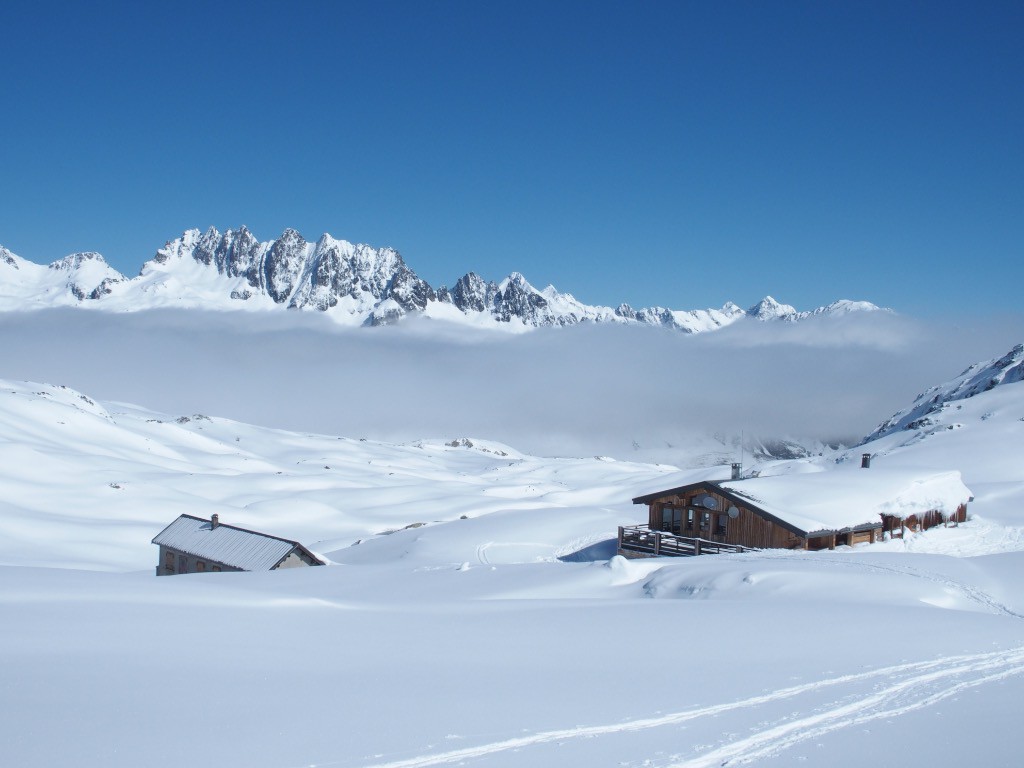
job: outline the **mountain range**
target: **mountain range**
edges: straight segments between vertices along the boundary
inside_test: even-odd
[[[718,309],[676,310],[660,307],[635,309],[624,303],[615,308],[585,304],[551,286],[539,291],[516,271],[500,282],[488,281],[470,271],[452,285],[434,288],[415,274],[396,250],[352,243],[324,234],[313,244],[293,229],[286,229],[278,239],[261,242],[244,226],[236,230],[189,230],[160,248],[133,279],[110,267],[98,252],[74,253],[46,266],[25,260],[0,245],[0,310],[21,310],[57,306],[75,306],[124,311],[169,307],[227,310],[313,310],[327,313],[338,322],[351,325],[386,325],[411,315],[513,330],[594,322],[640,324],[694,333],[721,328],[741,319],[798,321],[808,317],[880,310],[870,302],[842,300],[803,313],[768,296],[746,311],[730,301]]]

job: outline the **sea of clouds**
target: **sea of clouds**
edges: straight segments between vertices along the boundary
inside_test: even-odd
[[[264,314],[169,311],[115,314],[74,310],[0,314],[0,378],[66,385],[100,400],[129,402],[171,415],[201,413],[290,430],[396,441],[435,438],[477,437],[501,441],[527,452],[548,455],[603,455],[673,461],[672,450],[699,434],[853,443],[925,388],[953,377],[969,364],[1002,354],[1024,338],[1024,325],[1019,317],[960,324],[922,321],[882,312],[788,323],[741,322],[723,330],[694,336],[643,327],[590,325],[517,334],[485,332],[418,319],[388,328],[341,328],[317,313]]]

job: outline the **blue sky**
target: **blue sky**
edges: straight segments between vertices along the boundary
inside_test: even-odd
[[[190,228],[249,226],[260,239],[272,239],[286,227],[399,249],[415,271],[436,287],[472,270],[495,280],[516,269],[541,288],[549,282],[589,303],[706,307],[732,300],[747,306],[768,293],[803,310],[840,298],[866,299],[910,313],[1019,309],[1024,235],[1024,3],[817,2],[646,2],[522,3],[458,2],[138,4],[130,3],[4,4],[0,9],[4,75],[0,80],[0,243],[32,261],[46,262],[77,250],[100,250],[116,268],[133,275],[163,242]]]

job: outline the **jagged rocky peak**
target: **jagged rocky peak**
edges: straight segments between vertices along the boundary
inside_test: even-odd
[[[236,231],[227,230],[219,240],[212,255],[212,260],[219,273],[232,277],[243,276],[252,287],[260,286],[259,267],[261,244],[244,225]]]
[[[770,296],[766,296],[757,304],[750,308],[747,312],[748,315],[760,320],[767,320],[793,317],[798,314],[796,309],[792,306],[780,303]]]
[[[498,286],[493,282],[487,282],[475,273],[471,271],[459,279],[451,291],[452,303],[459,309],[465,312],[471,311],[480,312],[488,311],[493,305],[494,299],[498,292]]]
[[[102,255],[96,252],[80,252],[71,254],[49,264],[50,269],[61,271],[70,271],[79,269],[87,265],[99,265],[103,267],[108,267],[107,263]]]
[[[294,293],[306,265],[310,249],[306,240],[295,229],[285,229],[280,237],[267,248],[257,245],[260,253],[254,256],[252,266],[253,278],[247,277],[249,284],[256,288],[264,287],[266,292],[275,303],[280,304],[287,302]],[[265,252],[262,268],[258,256]]]
[[[629,320],[637,320],[637,312],[627,303],[621,303],[614,311],[616,316]]]
[[[403,262],[397,269],[387,287],[386,296],[394,301],[406,311],[422,310],[426,308],[428,302],[437,301],[437,294],[426,282],[418,277]]]
[[[461,312],[470,323],[498,326],[517,322],[529,327],[605,322],[651,325],[689,333],[711,331],[747,317],[795,322],[816,314],[842,314],[876,307],[865,302],[841,301],[810,312],[799,312],[768,297],[746,312],[731,302],[719,309],[675,310],[657,306],[635,309],[624,303],[615,308],[587,305],[549,286],[540,292],[517,271],[498,284],[469,271],[451,287],[435,290],[409,267],[395,249],[353,244],[325,233],[312,245],[295,229],[287,229],[275,240],[260,242],[245,225],[224,231],[191,229],[167,243],[143,266],[137,279],[125,280],[96,254],[75,254],[52,265],[52,271],[25,261],[0,246],[0,262],[21,270],[19,275],[8,269],[7,284],[17,284],[11,301],[35,301],[42,292],[59,304],[106,297],[116,283],[124,282],[111,302],[95,302],[97,307],[141,309],[171,301],[182,307],[236,307],[241,300],[266,309],[277,307],[331,311],[340,322],[374,324],[393,323],[410,314],[431,313],[431,306],[440,303],[451,305],[436,316],[455,321]],[[41,272],[51,276],[48,282],[37,275]]]
[[[548,325],[552,323],[552,318],[548,312],[548,301],[526,279],[520,272],[513,272],[499,285],[495,298],[494,311],[497,318],[503,322],[508,322],[515,317],[530,325]]]

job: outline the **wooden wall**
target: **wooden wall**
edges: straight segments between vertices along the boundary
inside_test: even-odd
[[[682,536],[693,537],[756,548],[804,548],[806,544],[803,537],[758,515],[746,507],[731,501],[709,489],[698,489],[687,491],[684,496],[672,495],[659,498],[649,504],[649,527],[654,530],[663,530],[663,509],[667,506],[681,508],[683,512],[680,529],[671,531]],[[694,500],[705,495],[713,497],[718,503],[716,509],[708,509],[699,504],[694,504]],[[736,506],[739,512],[738,518],[728,518],[727,511],[730,506]],[[693,510],[694,520],[692,529],[687,527],[687,512]],[[724,517],[725,533],[719,533],[720,517]],[[701,527],[703,513],[708,513],[707,527]]]

